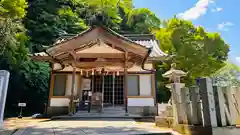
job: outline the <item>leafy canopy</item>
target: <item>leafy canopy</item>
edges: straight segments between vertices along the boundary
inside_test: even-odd
[[[153,12],[146,8],[137,8],[139,9],[135,9],[131,10],[128,16],[128,21],[127,23],[131,26],[130,28],[134,29],[132,30],[138,33],[150,33],[155,30],[160,28],[161,21],[159,19]]]
[[[40,45],[50,45],[54,43],[59,38],[63,38],[74,35],[86,29],[87,27],[92,25],[96,23],[100,23],[120,33],[151,33],[152,30],[160,27],[160,21],[153,12],[148,9],[144,8],[134,8],[132,0],[72,0],[33,0],[28,8],[28,12],[24,20],[25,27],[28,31],[28,35],[30,38],[31,43],[33,47],[33,51],[41,51]]]
[[[0,17],[6,18],[19,19],[24,17],[26,13],[25,10],[26,7],[27,9],[27,4],[26,0],[1,0],[0,3]]]
[[[195,27],[191,22],[174,18],[167,22],[166,27],[160,29],[156,34],[156,38],[160,41],[161,45],[161,49],[167,53],[173,56],[172,58],[172,62],[176,63],[178,68],[183,70],[189,73],[189,78],[194,79],[198,77],[202,77],[211,75],[219,69],[223,67],[228,56],[229,49],[229,45],[227,45],[218,33],[211,33],[207,32],[201,27]]]

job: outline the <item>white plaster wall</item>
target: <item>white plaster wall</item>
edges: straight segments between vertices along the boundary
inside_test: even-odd
[[[67,77],[66,92],[65,96],[66,95],[68,96],[71,95],[72,83],[72,75],[70,74],[68,74]],[[75,82],[74,95],[77,95],[77,92],[79,88],[78,85],[79,87],[79,81],[80,75],[76,75],[75,78]]]
[[[70,99],[68,98],[51,98],[50,102],[50,106],[53,107],[58,107],[69,106]]]
[[[151,79],[151,75],[139,75],[139,79],[140,83],[139,82],[140,86],[140,96],[151,96],[152,94],[152,88],[151,84],[152,86]]]
[[[154,99],[152,98],[128,98],[128,106],[154,106]]]

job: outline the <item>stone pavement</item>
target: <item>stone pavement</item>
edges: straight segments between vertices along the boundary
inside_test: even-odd
[[[22,119],[14,118],[9,118],[5,120],[4,121],[4,129],[7,130],[13,130],[26,127],[29,126],[36,125],[36,124],[44,121],[48,121],[50,119],[33,119],[30,117],[23,117]]]
[[[100,119],[96,120],[64,120],[48,121],[39,123],[34,126],[31,126],[24,129],[19,130],[13,134],[16,135],[101,135],[105,134],[110,135],[120,135],[137,134],[141,134],[156,133],[156,135],[180,135],[176,133],[175,133],[170,129],[161,129],[157,127],[154,126],[154,123],[141,123],[130,120],[122,119],[124,120],[116,119]]]

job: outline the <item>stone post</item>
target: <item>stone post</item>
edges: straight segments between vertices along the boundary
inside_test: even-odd
[[[234,98],[236,99],[237,105],[236,104],[237,108],[236,106],[237,112],[237,125],[240,125],[240,97],[239,99],[240,95],[240,88],[239,87],[235,87],[235,97]]]
[[[0,70],[0,129],[3,129],[3,122],[4,112],[6,99],[8,86],[9,78],[10,75],[8,71],[2,70]]]
[[[190,87],[190,93],[192,97],[191,100],[192,98],[192,111],[191,124],[196,125],[202,125],[202,104],[200,96],[199,88],[194,86]]]
[[[192,114],[192,107],[191,103],[192,105],[190,98],[189,88],[185,87],[183,89],[182,87],[181,93],[183,109],[184,113],[186,113],[188,124],[191,124],[192,122],[192,118],[191,120]]]
[[[233,88],[230,86],[226,86],[228,87],[223,87],[223,92],[224,92],[226,96],[226,100],[225,100],[227,104],[226,103],[226,108],[229,108],[225,110],[229,110],[229,115],[230,125],[234,126],[235,124],[236,126],[237,120],[237,114],[236,105],[235,107],[236,102],[234,98],[233,97],[234,92],[233,94]]]
[[[227,122],[225,112],[225,101],[222,89],[222,87],[214,86],[213,89],[214,93],[215,103],[216,110],[217,122],[220,124],[218,125],[225,126],[227,125]]]
[[[213,89],[212,82],[210,78],[204,78],[200,79],[200,94],[202,99],[203,113],[203,125],[206,127],[217,127],[217,121],[216,114],[215,103]]]
[[[170,70],[163,74],[163,77],[169,78],[172,83],[168,84],[167,83],[167,87],[171,89],[172,96],[171,96],[173,111],[173,116],[174,118],[173,125],[180,124],[182,124],[187,123],[187,119],[186,114],[184,109],[182,100],[181,95],[181,87],[182,89],[185,85],[182,83],[180,83],[180,79],[182,76],[186,76],[186,73],[180,70],[176,70],[176,64],[172,64]]]

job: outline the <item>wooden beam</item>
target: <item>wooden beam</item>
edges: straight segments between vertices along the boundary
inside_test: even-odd
[[[78,54],[73,54],[76,56],[73,56],[77,58],[75,59],[86,58],[102,58],[117,59],[124,59],[124,53],[120,54],[122,53],[80,53]],[[65,54],[67,53],[63,54],[56,57],[62,61],[69,60],[70,58],[69,59],[69,54]],[[129,59],[131,58],[133,57],[129,57]]]
[[[123,67],[123,61],[122,63],[120,62],[81,62],[77,64],[76,63],[76,67],[83,68],[91,67],[95,67],[110,66],[116,66]],[[126,68],[129,67],[130,67],[134,64],[132,63],[126,63]]]
[[[124,58],[124,53],[120,54],[122,53],[81,53],[77,54],[78,59],[79,57],[82,58]]]

